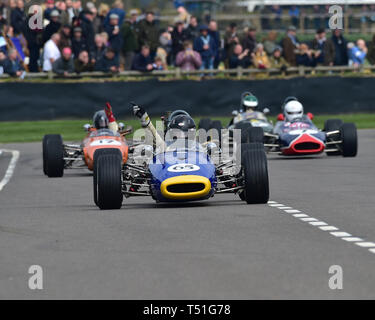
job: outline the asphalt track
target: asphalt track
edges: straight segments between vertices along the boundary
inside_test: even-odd
[[[100,211],[94,206],[92,198],[92,177],[85,171],[70,171],[61,179],[49,179],[42,175],[41,143],[4,145],[0,147],[20,151],[20,157],[12,178],[0,193],[0,298],[43,299],[111,298],[140,299],[310,299],[375,298],[375,253],[371,252],[375,238],[375,130],[366,130],[359,133],[360,148],[358,158],[347,158],[322,156],[302,159],[288,159],[272,156],[269,160],[272,204],[264,205],[246,205],[233,195],[219,195],[208,201],[186,205],[156,205],[151,198],[126,198],[122,210]],[[28,285],[30,265],[40,265],[43,269],[43,290],[29,290]],[[331,290],[327,284],[331,276],[328,272],[331,265],[340,265],[343,271],[343,290]],[[10,155],[3,153],[0,157],[0,180],[9,166]],[[363,240],[351,242],[343,240],[342,231]],[[295,214],[304,214],[317,220],[304,221]],[[339,234],[333,235],[334,229],[323,231],[322,226],[333,226]]]

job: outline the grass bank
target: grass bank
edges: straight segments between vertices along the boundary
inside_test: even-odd
[[[41,141],[44,135],[58,133],[62,135],[65,141],[80,141],[85,135],[83,128],[83,124],[90,123],[91,119],[83,119],[81,120],[63,120],[41,121],[4,122],[0,122],[0,143],[23,142],[28,142]],[[346,122],[354,122],[359,129],[375,129],[375,113],[361,113],[357,114],[320,115],[315,117],[314,122],[319,128],[323,128],[324,121],[331,118],[339,118]],[[138,119],[119,119],[127,125],[131,125],[135,129],[140,127]],[[228,117],[213,117],[214,120],[221,120],[224,126],[228,124],[231,119]],[[198,124],[200,118],[196,116],[195,121]],[[271,120],[276,121],[276,117],[270,117]]]

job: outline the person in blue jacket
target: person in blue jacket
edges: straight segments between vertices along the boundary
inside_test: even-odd
[[[194,44],[194,50],[200,53],[202,60],[201,70],[202,69],[210,69],[210,70],[214,68],[215,48],[216,46],[214,40],[208,33],[208,28],[205,24],[200,27],[200,36],[195,39]]]
[[[365,42],[362,38],[357,41],[357,45],[356,47],[353,43],[349,43],[348,46],[349,65],[354,65],[352,66],[358,67],[364,64],[368,50]]]
[[[118,24],[120,27],[123,23],[126,15],[125,9],[124,11],[124,5],[122,1],[120,0],[116,0],[114,3],[112,8],[108,13],[104,21],[104,27],[108,26],[110,23],[110,17],[113,13],[114,14],[118,15]]]

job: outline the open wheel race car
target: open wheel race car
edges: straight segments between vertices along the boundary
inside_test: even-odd
[[[309,117],[305,116],[300,119],[296,119],[292,122],[280,121],[276,123],[274,133],[264,133],[265,144],[264,145],[269,152],[285,155],[306,155],[319,154],[325,152],[329,155],[341,155],[345,157],[356,157],[358,147],[357,130],[355,124],[351,123],[344,123],[338,119],[331,119],[326,121],[323,130],[319,130],[312,122]]]
[[[108,129],[91,130],[90,125],[85,125],[85,129],[89,132],[81,144],[65,144],[62,139],[61,135],[55,134],[45,135],[43,139],[43,173],[49,177],[62,177],[64,173],[64,169],[76,169],[87,168],[92,171],[94,168],[94,158],[99,150],[105,150],[109,148],[120,151],[122,162],[125,163],[128,157],[128,145],[124,136],[130,132],[131,132],[131,128],[127,130],[123,130],[116,133]]]
[[[267,203],[269,196],[269,187],[267,163],[266,155],[262,144],[246,144],[238,145],[234,151],[237,155],[241,154],[240,160],[236,161],[237,157],[228,157],[217,147],[213,146],[213,142],[202,144],[190,140],[187,148],[185,139],[175,140],[174,148],[168,147],[162,152],[155,151],[151,144],[135,144],[129,148],[129,158],[127,162],[123,163],[120,151],[116,149],[108,149],[105,154],[99,154],[95,161],[94,180],[94,201],[100,209],[118,209],[122,207],[123,197],[142,196],[150,196],[157,202],[182,202],[207,199],[219,193],[236,193],[249,204]],[[170,121],[177,113],[170,115],[166,121]],[[241,150],[240,154],[235,150]],[[149,157],[145,157],[148,152]]]

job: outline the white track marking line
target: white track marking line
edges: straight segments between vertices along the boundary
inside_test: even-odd
[[[12,154],[12,157],[8,167],[5,174],[3,178],[0,182],[0,192],[10,180],[15,170],[17,162],[19,158],[20,152],[16,150],[12,150],[2,149],[1,152],[8,152]]]
[[[369,248],[370,247],[375,247],[375,243],[373,242],[356,242],[355,244],[361,247]]]
[[[301,211],[294,209],[290,209],[292,210],[285,210],[286,213],[301,213]]]
[[[315,222],[310,222],[308,223],[314,226],[324,226],[328,224],[322,221],[313,221]]]
[[[301,213],[299,214],[293,214],[294,217],[299,218],[306,217],[310,217],[306,214]]]
[[[356,237],[344,237],[340,239],[350,242],[364,241],[360,238]]]
[[[352,235],[346,232],[330,232],[331,234],[337,237],[349,237]]]
[[[310,217],[306,217],[308,218],[301,218],[300,220],[304,221],[305,222],[318,221],[318,219]]]
[[[333,226],[320,226],[319,228],[324,231],[332,231],[339,230],[337,227]]]
[[[274,207],[281,207],[285,206],[282,204],[276,203],[274,204],[269,204],[269,206]]]
[[[332,231],[329,233],[333,236],[348,242],[354,242],[358,246],[364,248],[369,248],[368,251],[375,254],[375,242],[368,242],[358,237],[355,237],[348,233],[340,230],[336,226],[329,225],[325,222],[319,220],[304,213],[299,210],[293,208],[279,203],[275,201],[268,201],[268,206],[274,208],[280,209],[286,213],[291,213],[293,217],[298,219],[303,222],[307,222],[310,225],[318,228],[324,231]]]

